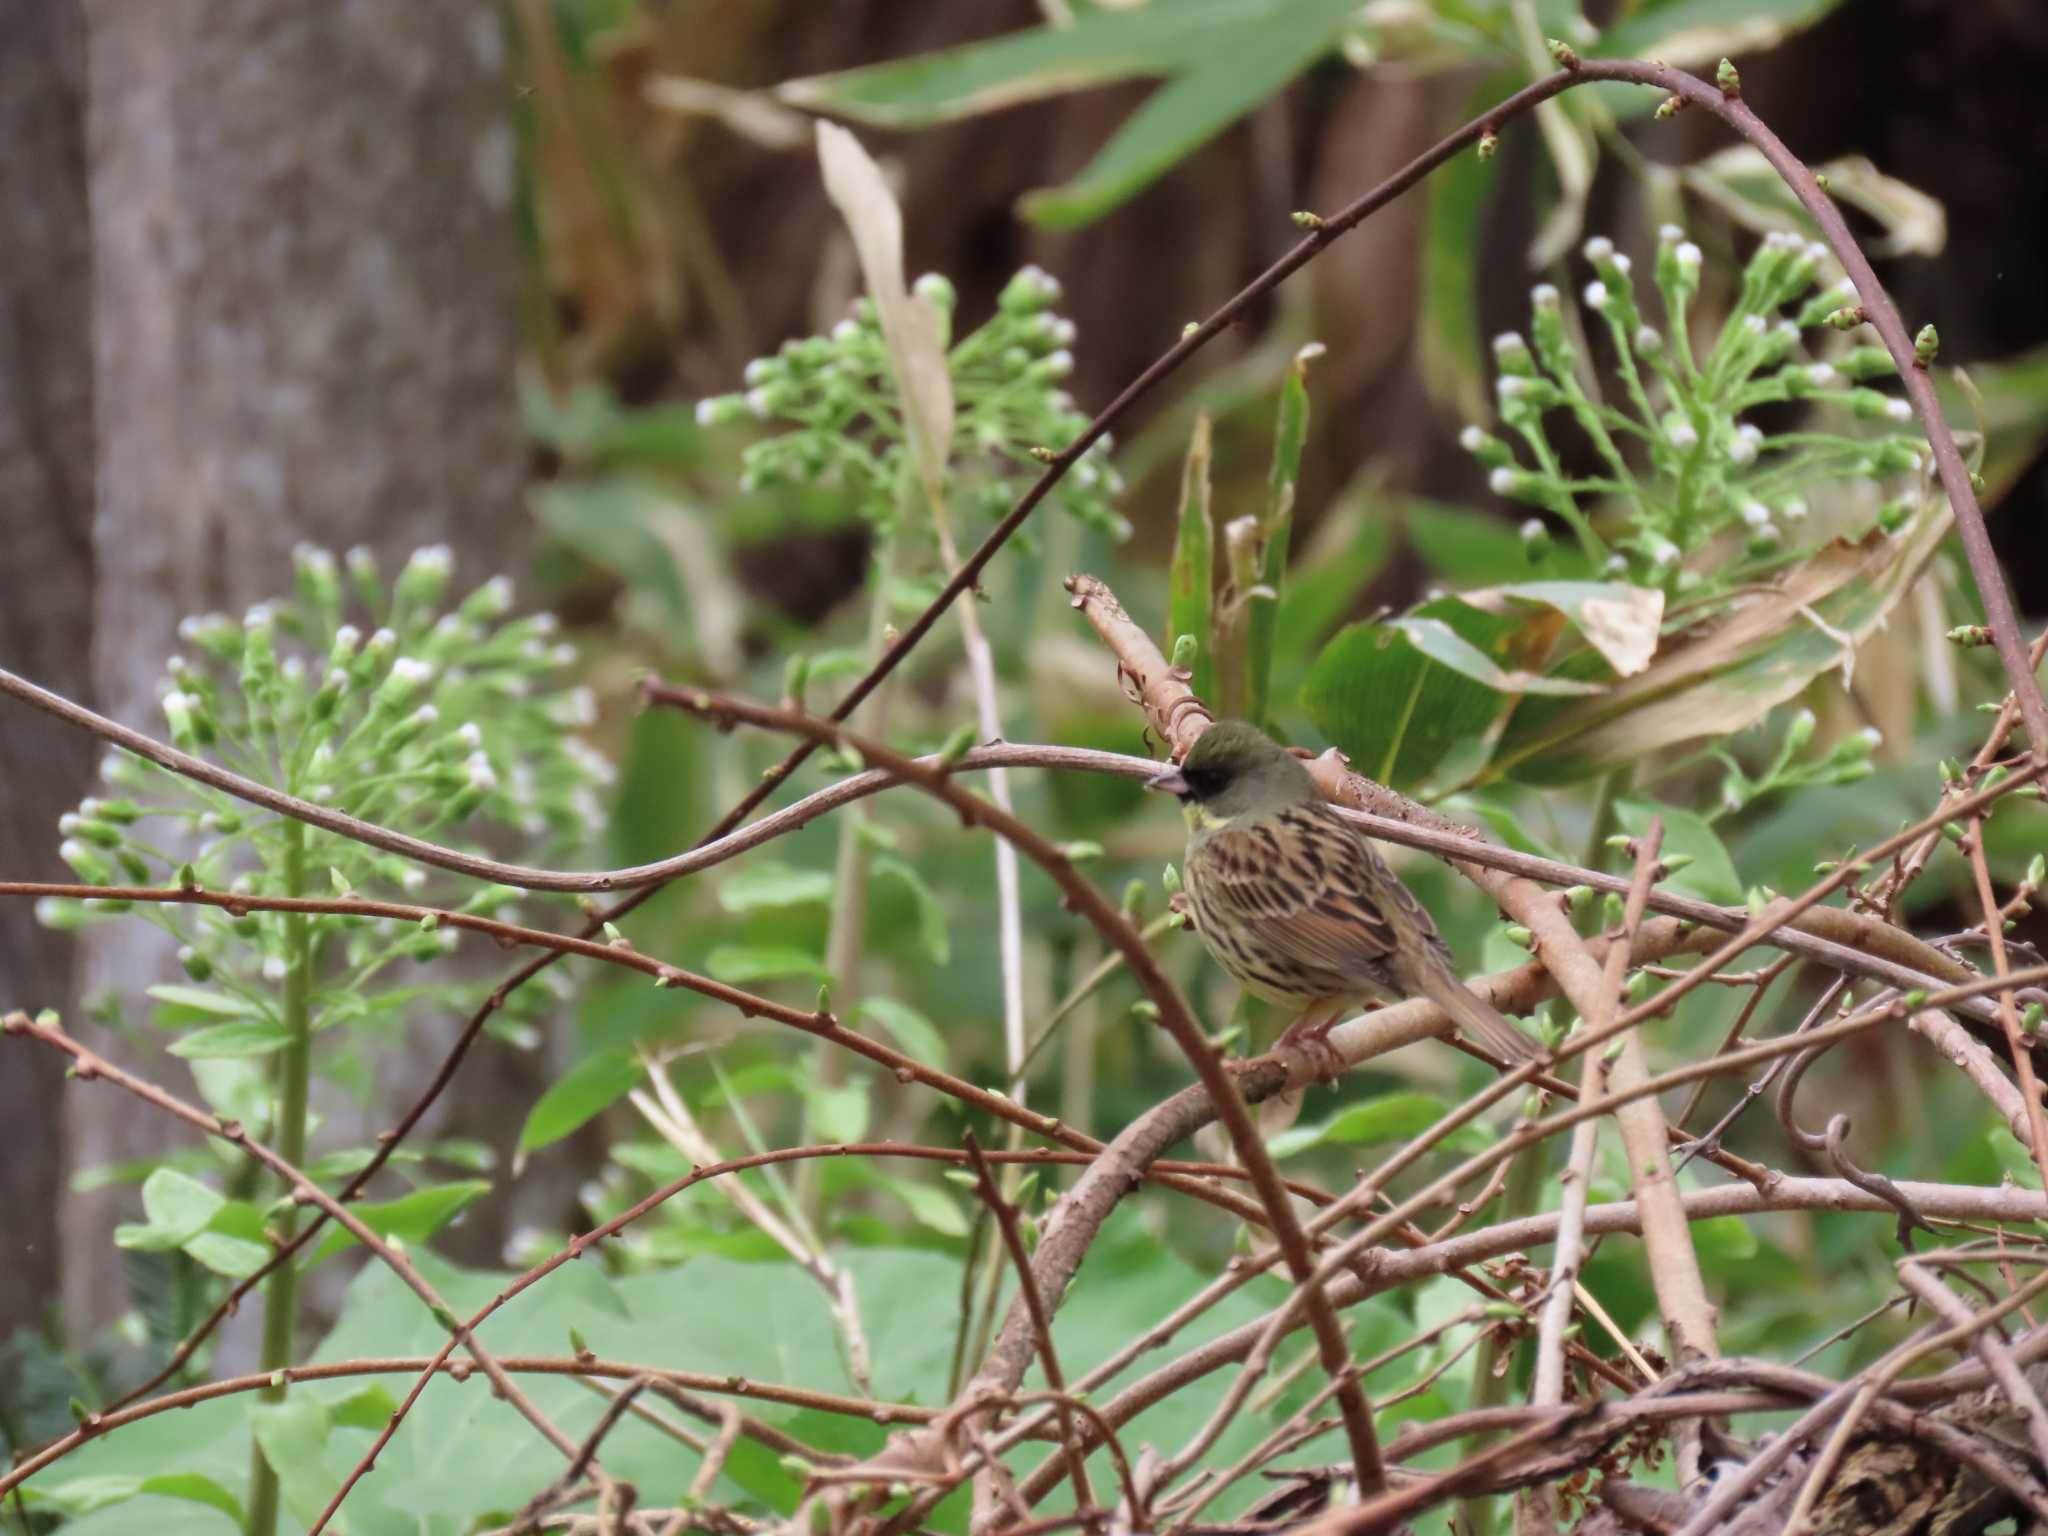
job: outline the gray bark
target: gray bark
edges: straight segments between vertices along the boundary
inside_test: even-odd
[[[93,564],[89,533],[93,469],[89,238],[84,179],[83,38],[78,14],[70,3],[22,7],[0,34],[0,263],[0,567],[0,663],[77,697],[89,696],[88,621]],[[0,1049],[0,1120],[9,1130],[0,1169],[0,1338],[47,1319],[57,1285],[56,1211],[61,1189],[61,1064],[15,1045]],[[76,800],[93,756],[92,742],[24,711],[0,708],[0,877],[69,879],[56,854],[56,818]],[[0,1008],[70,1008],[72,945],[39,927],[27,902],[0,902]]]
[[[99,558],[91,670],[104,709],[125,721],[160,731],[156,691],[181,616],[216,608],[233,612],[290,587],[289,548],[298,541],[377,549],[388,571],[421,543],[452,544],[460,583],[524,569],[523,451],[514,391],[518,257],[513,206],[516,169],[501,14],[495,5],[394,5],[375,0],[280,6],[265,0],[183,0],[174,6],[87,0],[100,463],[93,541]],[[107,1262],[109,1231],[129,1190],[72,1200],[65,1213],[66,1303],[74,1329],[122,1307],[120,1266]],[[158,1154],[181,1133],[101,1090],[75,1100],[69,1151],[74,1167]],[[87,943],[87,991],[114,990],[138,1019],[166,958],[141,923],[103,926]],[[439,1020],[395,1058],[383,1104],[415,1090],[459,1020]],[[473,1075],[508,1070],[506,1051],[486,1043],[462,1080],[484,1105],[533,1091]],[[182,1085],[174,1064],[155,1056],[151,1075]]]

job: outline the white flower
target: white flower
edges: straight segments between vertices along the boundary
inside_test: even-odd
[[[1674,563],[1680,558],[1680,552],[1676,545],[1668,540],[1659,538],[1652,541],[1647,549],[1653,565],[1666,566]]]
[[[408,718],[410,723],[423,727],[431,726],[439,721],[439,711],[433,704],[427,703],[416,708]]]
[[[1700,247],[1691,241],[1684,241],[1677,246],[1674,254],[1680,266],[1695,270],[1701,265],[1703,257]]]
[[[1604,283],[1596,280],[1588,283],[1583,290],[1583,299],[1585,306],[1596,311],[1605,309],[1610,300],[1609,291]]]
[[[1541,519],[1532,517],[1524,521],[1519,528],[1519,535],[1524,542],[1534,542],[1546,536],[1548,531],[1546,526]]]
[[[860,333],[860,327],[857,322],[851,319],[842,319],[833,326],[829,336],[834,342],[843,346],[854,340]]]
[[[1908,400],[1901,398],[1892,398],[1886,402],[1885,413],[1891,419],[1902,421],[1909,420],[1913,415],[1913,408]]]
[[[1497,394],[1504,400],[1519,398],[1526,393],[1530,387],[1530,380],[1518,375],[1501,375],[1496,382]]]
[[[482,741],[481,728],[472,720],[461,725],[455,733],[457,740],[463,745],[472,749],[480,748]]]
[[[266,957],[262,963],[261,971],[264,979],[274,984],[282,983],[286,979],[288,972],[287,962],[280,956],[272,955]]]
[[[1505,467],[1493,469],[1488,478],[1489,489],[1497,496],[1510,497],[1515,493],[1519,478],[1515,470]]]
[[[1660,226],[1657,236],[1662,244],[1676,244],[1684,239],[1684,232],[1681,227],[1673,223],[1667,223]]]
[[[743,381],[750,386],[760,385],[772,377],[777,367],[773,359],[763,357],[754,359],[748,362],[743,371]],[[852,322],[840,322],[845,325]]]
[[[423,547],[415,551],[408,562],[409,566],[440,576],[448,575],[453,569],[452,549],[446,544],[437,544]]]
[[[337,629],[334,642],[335,647],[340,650],[353,651],[361,644],[361,633],[358,627],[352,624],[344,624]]]
[[[1697,446],[1699,439],[1697,431],[1690,421],[1681,416],[1676,416],[1667,423],[1667,436],[1673,445],[1681,449],[1689,450]]]
[[[1531,302],[1534,307],[1541,309],[1555,308],[1559,301],[1559,292],[1555,285],[1548,283],[1540,283],[1531,288]]]
[[[487,755],[480,750],[470,754],[465,760],[464,767],[468,786],[487,792],[498,788],[498,779]]]
[[[754,388],[746,392],[745,399],[748,409],[756,418],[767,419],[771,414],[771,398],[766,388]]]
[[[1492,345],[1496,355],[1524,349],[1527,345],[1520,333],[1512,330],[1499,333],[1493,338]]]
[[[1760,315],[1752,314],[1744,317],[1743,326],[1746,333],[1753,336],[1761,337],[1766,333],[1767,323],[1764,317]]]
[[[1614,246],[1612,240],[1605,236],[1594,236],[1585,241],[1582,247],[1582,253],[1589,262],[1600,263],[1612,257],[1614,253]]]
[[[393,681],[407,687],[422,686],[432,678],[434,671],[433,664],[420,658],[401,656],[393,661],[389,675]]]
[[[1761,529],[1769,523],[1771,518],[1770,509],[1760,501],[1751,499],[1743,502],[1739,510],[1743,521],[1755,529]]]
[[[1785,500],[1780,509],[1780,515],[1787,521],[1796,522],[1805,519],[1809,510],[1806,502],[1797,496]]]
[[[1806,368],[1805,373],[1808,383],[1817,388],[1825,387],[1836,382],[1837,374],[1832,365],[1825,363],[1817,363]]]
[[[1612,262],[1617,271],[1626,276],[1632,272],[1632,260],[1626,253],[1616,252],[1612,257]]]
[[[1461,430],[1458,440],[1461,448],[1468,453],[1477,453],[1485,445],[1488,435],[1483,429],[1476,425],[1467,425]]]
[[[694,408],[694,418],[697,426],[708,428],[716,425],[717,410],[713,399],[705,398],[697,401]]]

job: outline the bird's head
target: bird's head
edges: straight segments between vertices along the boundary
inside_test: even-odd
[[[1170,766],[1149,780],[1147,786],[1173,794],[1183,802],[1191,827],[1222,825],[1244,815],[1276,811],[1314,796],[1314,783],[1303,763],[1251,724],[1240,720],[1213,723],[1197,740],[1178,767]]]

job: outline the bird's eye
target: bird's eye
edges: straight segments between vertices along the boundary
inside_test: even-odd
[[[1182,776],[1192,797],[1203,800],[1223,789],[1223,776],[1212,768],[1199,768],[1183,768]]]

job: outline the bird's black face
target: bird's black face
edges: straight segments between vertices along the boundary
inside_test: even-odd
[[[1203,807],[1227,818],[1259,802],[1276,799],[1281,803],[1311,791],[1308,777],[1300,762],[1255,727],[1240,721],[1224,721],[1211,726],[1189,750],[1179,768],[1169,767],[1148,781],[1148,786],[1174,794],[1185,805]]]

